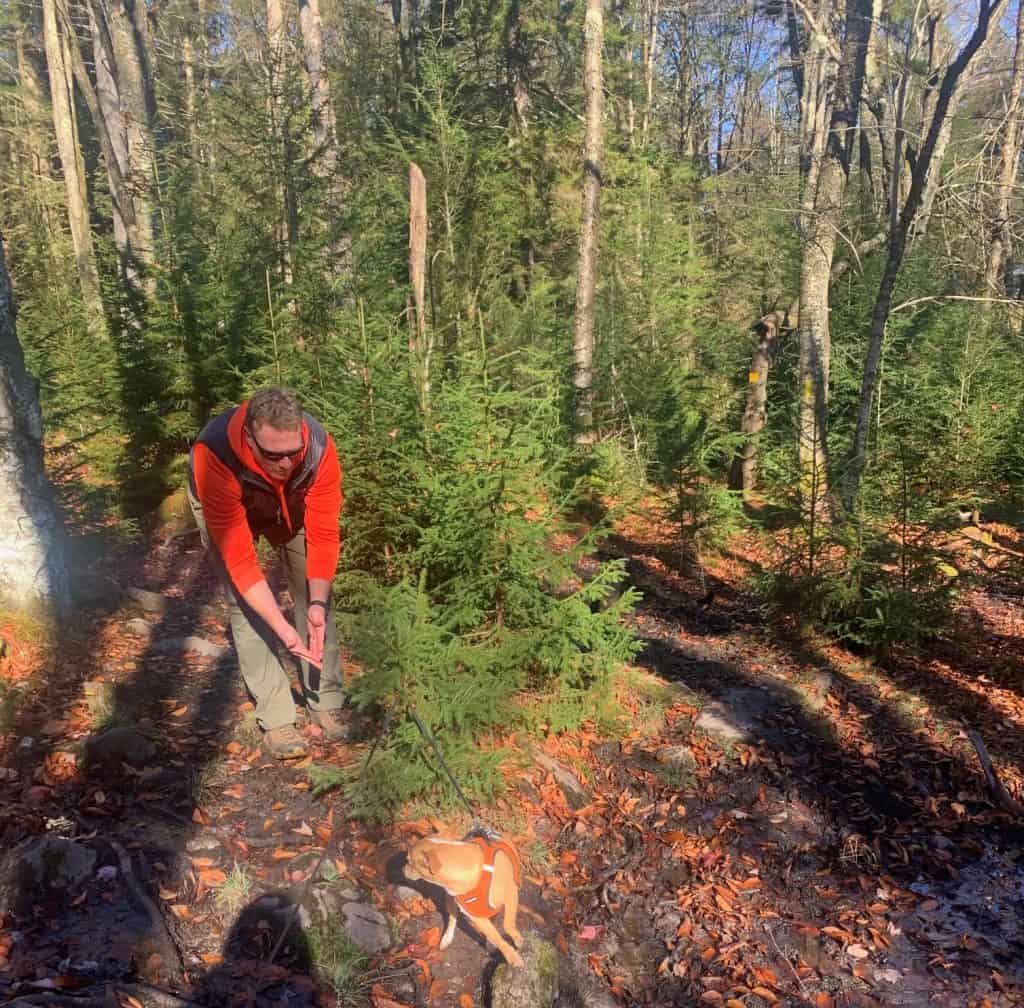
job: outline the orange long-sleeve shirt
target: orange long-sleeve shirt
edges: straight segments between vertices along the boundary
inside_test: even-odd
[[[236,589],[242,594],[265,577],[258,564],[254,540],[242,501],[242,487],[235,474],[202,442],[195,444],[192,456],[192,475],[212,543],[216,548]],[[336,571],[340,550],[339,516],[342,504],[341,469],[333,439],[329,435],[317,473],[305,496],[304,526],[307,546],[307,577],[332,580]],[[243,433],[247,404],[243,402],[228,424],[228,437],[231,448],[245,467],[258,474],[277,494],[282,516],[293,532],[298,533],[287,507],[283,482],[269,476],[256,460]],[[304,422],[302,433],[304,450],[296,464],[300,464],[308,445],[309,431]]]

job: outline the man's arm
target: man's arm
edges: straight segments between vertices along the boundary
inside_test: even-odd
[[[283,615],[258,563],[255,547],[241,500],[241,490],[233,473],[204,445],[198,444],[193,451],[193,476],[212,544],[217,551],[233,588],[250,607],[260,616],[291,652],[298,656],[318,662],[302,645],[299,635]]]
[[[328,442],[315,480],[306,496],[305,524],[307,551],[307,568],[308,586],[307,625],[309,648],[317,661],[322,661],[326,627],[328,599],[340,552],[339,520],[342,503],[341,472],[333,439],[328,436]]]

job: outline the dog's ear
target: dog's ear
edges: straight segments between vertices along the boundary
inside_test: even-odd
[[[436,876],[442,868],[442,860],[439,854],[433,850],[428,850],[426,853],[426,859],[432,874]]]

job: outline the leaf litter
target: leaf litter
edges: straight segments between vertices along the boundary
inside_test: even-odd
[[[630,1005],[1013,1005],[1022,1003],[1024,875],[1014,825],[989,799],[962,726],[982,729],[1004,784],[1021,795],[1019,755],[1024,713],[1012,662],[1024,654],[1023,608],[998,567],[987,586],[964,594],[955,627],[922,655],[895,651],[883,668],[827,642],[806,643],[784,623],[769,627],[742,586],[748,564],[759,562],[758,543],[741,539],[700,577],[680,574],[671,561],[672,532],[647,518],[623,524],[605,548],[627,557],[631,580],[646,594],[632,621],[647,647],[636,663],[675,688],[664,711],[653,717],[640,690],[622,692],[635,726],[610,737],[593,726],[542,742],[547,754],[585,779],[590,801],[574,810],[550,770],[537,765],[508,770],[510,792],[491,812],[521,849],[545,851],[529,858],[519,926],[541,930],[565,952],[577,951],[620,1003]],[[421,894],[400,901],[388,863],[412,838],[460,823],[430,817],[381,830],[345,821],[337,798],[312,799],[303,769],[269,763],[252,740],[234,734],[247,706],[229,669],[219,702],[211,702],[209,660],[148,654],[144,642],[124,631],[124,611],[115,609],[65,656],[81,656],[81,677],[62,684],[43,650],[19,643],[0,670],[10,682],[42,684],[16,731],[0,741],[3,839],[12,845],[70,811],[71,835],[87,843],[124,842],[142,887],[153,892],[186,967],[181,989],[206,1004],[232,1003],[241,995],[254,1005],[328,1003],[331,984],[302,961],[301,941],[285,942],[278,962],[269,962],[272,934],[258,922],[245,934],[219,911],[218,896],[239,864],[252,880],[251,908],[266,893],[287,892],[308,877],[296,860],[329,846],[329,860],[340,879],[393,918],[399,942],[372,964],[378,978],[361,991],[366,1005],[480,1005],[487,953],[461,932],[445,954],[437,949],[443,920],[435,903]],[[39,904],[32,933],[0,927],[0,995],[118,981],[127,1005],[132,983],[169,984],[174,951],[153,946],[157,931],[120,875],[107,871],[86,883],[66,907]],[[78,686],[87,679],[130,690],[140,673],[167,680],[167,691],[132,701],[131,718],[161,745],[161,759],[100,780],[81,767],[78,744],[97,727]],[[708,705],[728,706],[745,692],[760,691],[771,700],[744,720],[748,738],[730,742],[698,727]],[[194,555],[176,572],[159,556],[149,559],[148,581],[187,601],[202,576]],[[103,931],[104,956],[96,955],[98,913],[113,907],[119,927]],[[349,747],[316,747],[317,762],[351,762]],[[165,632],[186,633],[195,625],[185,611]],[[197,779],[216,764],[220,786]]]

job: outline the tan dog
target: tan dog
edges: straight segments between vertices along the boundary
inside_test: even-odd
[[[506,961],[514,966],[523,966],[522,957],[516,949],[502,938],[492,920],[504,907],[503,923],[506,934],[519,946],[522,940],[516,925],[520,868],[518,855],[510,844],[493,835],[471,834],[463,841],[433,837],[420,841],[409,852],[405,873],[410,880],[423,880],[440,886],[446,893],[447,928],[440,942],[440,949],[446,949],[453,939],[458,910],[462,910],[471,925],[501,951]]]

